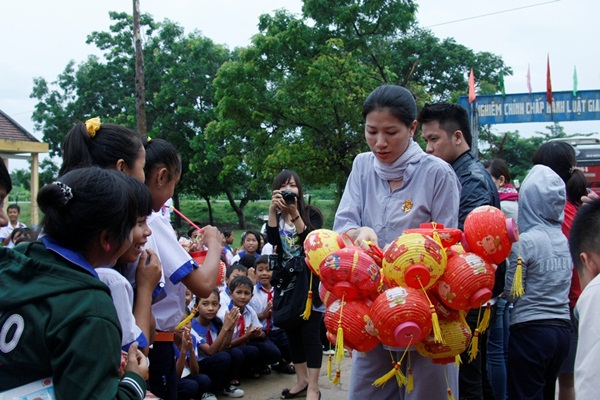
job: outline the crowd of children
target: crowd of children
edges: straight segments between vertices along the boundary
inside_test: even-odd
[[[97,314],[113,325],[108,329],[97,329],[90,337],[108,346],[118,345],[119,351],[73,366],[80,368],[67,377],[71,368],[55,369],[65,361],[63,353],[75,357],[83,347],[80,340],[62,344],[54,336],[61,333],[44,331],[54,320],[39,328],[39,333],[51,338],[37,357],[45,367],[26,372],[7,353],[20,354],[27,351],[18,337],[31,335],[27,313],[17,314],[30,298],[21,294],[13,296],[17,304],[2,296],[0,307],[4,312],[1,324],[16,325],[13,337],[3,349],[0,367],[4,371],[12,370],[11,379],[3,380],[0,390],[29,390],[28,384],[36,380],[51,382],[58,398],[79,398],[76,392],[92,399],[92,393],[102,393],[102,398],[143,398],[150,395],[165,399],[215,399],[214,393],[230,397],[242,397],[241,380],[271,373],[271,366],[282,373],[295,373],[284,332],[273,325],[271,315],[273,290],[270,286],[267,264],[259,256],[265,237],[257,232],[246,232],[239,252],[231,248],[234,240],[232,231],[221,233],[214,226],[190,227],[187,240],[179,242],[170,222],[167,204],[181,175],[181,159],[175,147],[164,140],[143,137],[119,125],[101,123],[97,117],[75,125],[65,138],[60,179],[41,191],[38,202],[46,214],[40,226],[42,241],[36,242],[36,234],[18,221],[19,205],[9,205],[7,215],[2,211],[0,221],[3,251],[12,257],[3,257],[0,271],[6,281],[28,282],[31,278],[16,278],[26,270],[14,269],[17,264],[34,264],[48,251],[57,253],[55,264],[75,273],[72,285],[97,297],[97,302],[111,301],[112,305]],[[94,312],[79,306],[64,308],[72,314],[68,321],[94,317]],[[8,172],[3,167],[0,197],[4,200],[11,188]],[[227,282],[216,282],[223,264],[227,265]],[[82,389],[85,379],[75,379],[78,375],[95,377]],[[26,291],[28,286],[14,283],[11,290]],[[259,291],[257,307],[255,311],[249,303]],[[96,230],[81,232],[84,225],[97,226]],[[96,375],[115,366],[115,374]],[[62,285],[55,285],[47,296],[51,297]],[[204,253],[197,263],[191,253]],[[102,339],[102,334],[114,334],[109,341]],[[230,299],[221,306],[219,296]],[[91,175],[96,186],[90,186]]]

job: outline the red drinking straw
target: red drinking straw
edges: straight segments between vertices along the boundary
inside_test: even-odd
[[[182,218],[189,224],[196,229],[201,233],[205,233],[203,229],[199,227],[182,213],[173,206],[171,204],[170,208]]]

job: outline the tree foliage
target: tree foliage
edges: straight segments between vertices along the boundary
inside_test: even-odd
[[[187,35],[179,25],[167,20],[158,23],[146,14],[140,17],[144,40],[147,124],[150,136],[164,138],[177,146],[182,156],[184,173],[178,191],[202,197],[208,202],[216,195],[225,194],[239,218],[240,227],[245,227],[244,207],[250,202],[268,195],[271,181],[281,168],[297,169],[306,185],[334,184],[340,196],[355,155],[367,149],[363,136],[362,104],[368,93],[381,84],[401,84],[412,90],[420,105],[428,101],[451,100],[467,93],[467,78],[470,67],[476,70],[480,90],[494,92],[500,70],[507,76],[512,73],[499,56],[485,52],[476,53],[451,39],[440,39],[416,24],[417,3],[413,1],[369,0],[305,0],[301,16],[295,16],[283,10],[258,18],[259,32],[248,46],[230,51],[196,32]],[[134,57],[131,15],[111,12],[112,24],[107,32],[91,32],[87,41],[102,51],[102,56],[91,56],[80,65],[70,62],[56,80],[50,83],[43,78],[36,78],[31,96],[38,100],[34,114],[34,122],[50,145],[51,155],[60,155],[62,141],[74,122],[94,116],[135,128]]]
[[[161,23],[155,22],[149,15],[142,15],[139,20],[146,38],[143,51],[145,62],[148,135],[163,138],[174,144],[180,152],[183,160],[183,178],[177,190],[207,197],[219,193],[219,187],[204,174],[188,173],[190,162],[194,158],[207,165],[202,140],[192,148],[192,139],[202,135],[205,127],[213,119],[214,91],[211,82],[220,66],[230,57],[229,50],[196,32],[186,35],[179,25],[167,20]],[[91,56],[77,67],[72,60],[55,82],[49,83],[43,78],[36,78],[31,96],[38,100],[33,116],[35,127],[43,132],[43,139],[50,144],[50,155],[60,155],[62,141],[75,122],[99,115],[103,121],[117,123],[136,129],[135,114],[134,75],[135,61],[132,34],[132,17],[125,13],[110,12],[113,23],[108,32],[92,32],[88,37],[87,42],[94,45],[103,52],[102,57]],[[209,169],[214,168],[214,161]]]
[[[490,53],[476,53],[450,39],[440,40],[429,31],[419,28],[415,22],[416,3],[409,1],[397,2],[377,0],[358,1],[348,0],[305,0],[301,18],[282,10],[260,17],[259,32],[253,39],[251,45],[240,52],[239,57],[223,66],[216,77],[217,119],[209,125],[208,134],[224,162],[219,181],[234,182],[236,177],[243,177],[237,190],[242,204],[256,195],[254,188],[264,187],[282,167],[298,169],[305,183],[316,184],[335,183],[340,196],[356,153],[367,150],[363,136],[361,106],[369,92],[381,84],[389,83],[405,85],[415,93],[420,104],[428,101],[447,100],[458,94],[466,94],[468,70],[472,67],[479,71],[479,80],[483,83],[496,81],[501,70],[506,75],[513,73],[499,57]]]

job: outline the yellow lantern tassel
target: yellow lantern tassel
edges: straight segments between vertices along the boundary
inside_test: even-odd
[[[522,274],[523,276],[522,265],[522,258],[519,256],[517,260],[517,265],[513,279],[511,290],[511,295],[514,297],[520,297],[524,294],[523,279]]]
[[[490,319],[491,315],[491,306],[490,302],[487,302],[486,308],[484,312],[483,317],[480,323],[477,328],[479,332],[484,333],[487,329],[489,326]]]
[[[448,400],[455,400],[455,398],[450,387],[448,379],[447,370],[445,369],[444,373],[446,381],[447,386],[447,390]]]
[[[179,330],[180,329],[191,321],[195,316],[199,308],[195,307],[194,308],[189,315],[176,326],[175,330]]]
[[[434,339],[436,343],[441,343],[445,344],[445,341],[442,335],[441,329],[440,327],[437,313],[436,313],[434,305],[430,305],[431,314],[432,322],[433,327]]]
[[[344,338],[343,329],[341,325],[341,323],[338,327],[337,331],[335,349],[334,353],[334,357],[336,365],[340,364],[343,358],[344,354]]]
[[[455,400],[455,398],[453,394],[451,389],[449,387],[447,390],[448,396],[448,400]]]
[[[313,303],[312,298],[313,300],[313,293],[312,288],[313,278],[313,274],[311,273],[310,275],[309,290],[307,299],[305,309],[302,315],[301,315],[304,320],[308,320],[310,317]]]
[[[409,393],[413,391],[412,390],[414,389],[414,379],[412,371],[412,368],[409,367],[408,370],[408,377],[406,389],[408,394]]]
[[[437,343],[441,343],[445,344],[445,341],[442,335],[438,317],[435,307],[432,303],[427,294],[425,289],[422,284],[420,278],[417,278],[423,292],[429,303],[431,315],[433,329],[434,337],[434,341]]]
[[[332,354],[328,355],[327,370],[327,376],[330,380],[331,379],[332,367]]]
[[[332,381],[332,383],[336,385],[340,384],[341,378],[341,369],[338,367],[336,370],[336,375]]]
[[[460,368],[460,366],[462,363],[462,359],[459,354],[455,356],[455,362],[454,362],[457,368]]]
[[[399,368],[396,370],[395,371],[395,376],[398,386],[401,387],[407,384],[407,379],[406,377]]]
[[[471,362],[477,357],[478,351],[479,330],[477,329],[476,328],[470,344],[468,352],[469,356],[469,362]]]
[[[393,377],[395,377],[397,381],[399,386],[403,386],[407,381],[405,376],[400,370],[401,361],[397,362],[393,362],[393,368],[383,376],[377,379],[373,384],[375,386],[380,387],[384,385]]]

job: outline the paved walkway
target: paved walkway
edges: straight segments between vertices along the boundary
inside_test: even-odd
[[[270,375],[266,375],[256,380],[248,379],[243,381],[241,388],[246,392],[242,400],[271,400],[280,399],[281,391],[292,386],[296,380],[295,375],[284,374],[273,371]],[[341,385],[333,385],[327,375],[327,363],[328,357],[324,355],[320,378],[319,382],[322,394],[322,400],[346,400],[348,395],[347,390],[350,377],[351,357],[343,357],[342,366]],[[226,396],[219,396],[219,399],[226,399]]]

